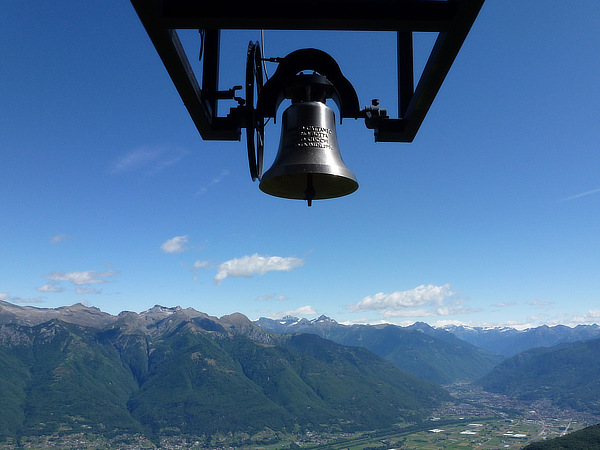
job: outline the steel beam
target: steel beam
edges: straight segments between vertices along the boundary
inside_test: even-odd
[[[241,135],[239,116],[218,117],[217,113],[218,95],[219,29],[355,30],[396,31],[398,36],[398,91],[399,117],[381,119],[375,129],[376,141],[411,142],[415,137],[485,0],[287,0],[264,0],[251,2],[247,0],[212,1],[200,0],[130,0],[135,9],[203,139],[228,140],[239,140]],[[205,29],[203,81],[201,90],[177,35],[176,29]],[[438,32],[439,34],[422,74],[414,89],[413,68],[412,32]]]
[[[159,9],[158,13],[164,26],[172,28],[269,29],[297,29],[376,30],[431,31],[446,30],[450,28],[457,11],[457,6],[453,1],[409,0],[264,0],[257,1],[237,0],[223,1],[165,0],[157,3]]]

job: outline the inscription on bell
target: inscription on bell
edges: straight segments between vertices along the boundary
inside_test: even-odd
[[[314,147],[331,149],[332,147],[330,143],[330,135],[332,134],[332,130],[327,128],[316,126],[300,126],[297,130],[297,139],[294,145],[296,147]]]

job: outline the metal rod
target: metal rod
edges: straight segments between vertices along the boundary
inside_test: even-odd
[[[155,3],[144,0],[131,0],[131,1],[147,32],[170,77],[202,138],[210,140],[240,140],[240,134],[239,125],[226,119],[218,118],[207,108],[207,104],[202,101],[202,92],[176,31],[165,27]]]
[[[305,192],[305,200],[306,200],[309,207],[312,206],[312,200],[314,199],[315,195],[315,191],[313,181],[313,174],[311,173],[307,173],[307,186]]]
[[[380,142],[412,142],[444,81],[484,2],[484,0],[472,0],[460,2],[453,0],[451,1],[459,6],[456,21],[452,30],[447,32],[440,32],[429,57],[404,116],[406,120],[402,119],[391,119],[382,121],[380,126],[376,133],[376,139]]]
[[[205,30],[203,56],[202,89],[202,101],[207,107],[210,117],[216,117],[218,112],[217,103],[220,51],[220,30]]]
[[[397,36],[397,52],[398,74],[398,112],[399,118],[405,117],[409,105],[413,96],[414,90],[413,38],[413,32],[398,31]]]

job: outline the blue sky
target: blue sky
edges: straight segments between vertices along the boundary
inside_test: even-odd
[[[600,316],[600,84],[600,3],[596,1],[487,0],[413,144],[376,143],[362,121],[346,120],[337,130],[342,157],[359,180],[359,191],[345,198],[307,203],[267,196],[250,180],[243,142],[202,142],[130,3],[124,1],[84,2],[71,0],[51,3],[30,1],[4,2],[0,8],[0,299],[21,305],[51,308],[81,302],[113,314],[126,310],[141,312],[155,305],[190,307],[217,316],[240,311],[252,319],[290,314],[311,318],[324,314],[343,322],[408,324],[420,320],[433,324],[515,325],[595,323]],[[396,115],[394,36],[386,33],[265,32],[266,56],[284,56],[297,48],[318,47],[332,54],[357,91],[362,107],[375,98]],[[261,38],[258,31],[223,33],[221,88],[242,84],[247,41]],[[279,123],[267,125],[265,166],[270,167],[279,141]],[[429,34],[418,35],[414,45],[419,65],[433,41]],[[187,48],[197,53],[196,33],[181,33]]]

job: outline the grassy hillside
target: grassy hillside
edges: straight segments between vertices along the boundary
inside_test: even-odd
[[[178,310],[151,320],[128,313],[103,330],[65,322],[56,319],[34,326],[6,324],[0,326],[0,438],[84,432],[112,435],[141,433],[154,439],[170,435],[207,436],[232,432],[254,434],[266,429],[284,431],[373,429],[422,418],[441,401],[450,399],[441,388],[413,377],[365,349],[345,347],[312,335],[276,335],[261,329],[241,315],[228,316],[220,320]]]
[[[56,320],[28,329],[22,328],[16,332],[28,334],[31,340],[29,345],[1,348],[11,363],[11,367],[2,373],[0,383],[12,383],[12,389],[0,391],[13,397],[11,415],[3,401],[0,410],[2,415],[11,417],[11,426],[4,430],[5,434],[25,433],[30,434],[46,434],[62,428],[72,431],[83,431],[92,428],[115,433],[136,431],[141,428],[131,416],[125,405],[127,400],[138,387],[130,371],[121,362],[119,353],[112,345],[100,342],[96,339],[94,330]]]
[[[485,390],[504,394],[525,400],[547,398],[557,405],[583,411],[600,412],[600,339],[560,345],[555,347],[534,349],[519,354],[507,360],[498,366],[488,375],[479,381]]]

